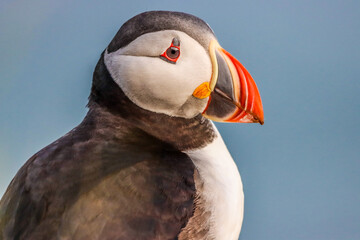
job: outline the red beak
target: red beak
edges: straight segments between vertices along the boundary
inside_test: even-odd
[[[240,122],[245,123],[258,122],[262,125],[264,122],[264,116],[262,103],[259,91],[255,82],[250,74],[240,62],[234,57],[229,53],[226,50],[222,49],[222,51],[230,60],[235,67],[237,75],[239,76],[239,93],[235,95],[236,97],[236,102],[237,109],[231,117],[225,120],[227,122]]]
[[[212,83],[213,88],[206,108],[203,113],[207,117],[215,121],[228,122],[255,123],[259,123],[262,125],[264,122],[264,116],[261,98],[257,87],[254,80],[246,69],[238,60],[219,46],[212,50],[214,53],[212,59],[213,64],[216,64],[215,68],[218,73],[217,79],[214,75],[217,83]]]

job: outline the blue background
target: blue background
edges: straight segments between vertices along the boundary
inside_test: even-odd
[[[241,172],[246,199],[245,204],[245,218],[240,239],[258,239],[291,240],[304,239],[345,240],[360,239],[360,87],[360,0],[316,1],[312,0],[282,1],[253,0],[249,1],[153,1],[141,0],[123,1],[108,1],[0,0],[0,197],[22,164],[33,154],[77,125],[85,115],[87,99],[90,89],[93,69],[100,55],[124,21],[145,10],[173,10],[191,13],[207,21],[216,33],[220,43],[243,63],[252,75],[260,89],[265,113],[265,125],[245,124],[217,124]]]

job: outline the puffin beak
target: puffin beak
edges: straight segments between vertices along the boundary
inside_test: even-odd
[[[222,48],[220,46],[216,40],[212,40],[209,49],[212,66],[212,76],[210,82],[206,82],[197,87],[193,93],[193,96],[199,98],[204,98],[209,97],[208,103],[203,113],[204,116],[212,120],[222,122],[258,123],[263,124],[264,120],[263,108],[260,95],[256,85],[252,77],[240,62],[229,53]]]

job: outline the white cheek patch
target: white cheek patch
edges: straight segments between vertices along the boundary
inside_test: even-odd
[[[186,97],[184,86],[176,79],[172,81],[164,78],[164,76],[168,76],[175,70],[173,65],[163,61],[159,58],[153,58],[137,56],[122,55],[118,55],[113,57],[111,61],[108,61],[107,66],[112,69],[111,74],[116,83],[120,86],[127,96],[135,103],[147,109],[152,109],[152,107],[161,108],[161,106],[152,106],[151,102],[156,102],[161,105],[170,106],[174,108],[181,106],[177,99]]]
[[[145,34],[134,41],[124,48],[112,53],[105,53],[105,63],[113,79],[121,88],[131,101],[143,108],[154,112],[163,113],[174,116],[187,117],[192,117],[197,114],[202,112],[208,99],[203,99],[203,101],[195,100],[189,104],[189,98],[191,101],[193,91],[202,83],[210,80],[212,71],[210,59],[205,49],[196,41],[183,32],[168,30],[153,33]],[[170,45],[173,37],[177,37],[180,41],[180,57],[176,64],[169,63],[163,60],[159,57]],[[184,104],[189,109],[184,109]]]

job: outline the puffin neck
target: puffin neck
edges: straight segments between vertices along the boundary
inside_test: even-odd
[[[182,151],[197,149],[205,146],[213,141],[216,135],[210,120],[206,119],[200,114],[194,118],[188,119],[179,117],[175,117],[160,113],[151,112],[140,107],[135,104],[126,96],[122,90],[114,81],[108,71],[104,63],[104,54],[103,52],[95,69],[93,76],[93,83],[89,100],[88,106],[90,110],[97,108],[102,110],[97,112],[107,112],[113,115],[113,117],[122,119],[122,121],[118,121],[122,128],[132,128],[136,131],[141,130],[150,135],[170,145],[176,149]],[[95,118],[101,117],[94,114]]]

